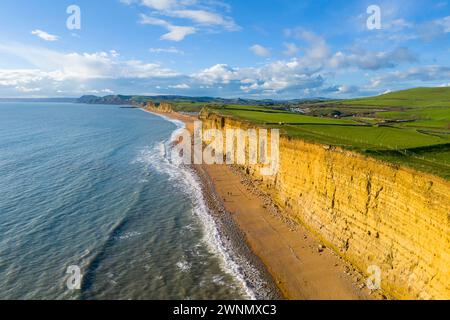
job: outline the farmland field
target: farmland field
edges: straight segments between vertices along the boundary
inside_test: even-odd
[[[293,112],[288,109],[254,106],[227,105],[223,106],[208,106],[207,111],[273,128],[279,128],[283,134],[309,141],[338,146],[396,164],[407,166],[426,172],[450,179],[450,88],[419,88],[370,98],[341,101],[334,101],[316,104],[301,105],[297,108],[303,108],[303,112]]]

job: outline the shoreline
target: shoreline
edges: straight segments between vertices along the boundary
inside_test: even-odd
[[[215,230],[208,230],[213,233],[217,232],[217,238],[213,245],[217,254],[222,256],[224,267],[224,271],[231,274],[242,286],[243,293],[245,293],[249,300],[282,300],[283,296],[263,263],[254,253],[247,244],[244,233],[237,226],[230,214],[225,208],[224,204],[214,190],[210,180],[201,165],[190,165],[186,167],[192,174],[197,182],[202,194],[202,202],[206,206],[207,210],[208,219],[212,219],[212,222],[206,223],[208,228],[212,225]],[[195,118],[191,116],[176,114],[169,115],[164,113],[159,113],[147,110],[141,108],[142,111],[155,115],[178,126],[192,130],[191,124]]]
[[[211,180],[202,165],[195,165],[191,167],[198,179],[199,179],[204,199],[211,215],[218,229],[222,244],[228,252],[234,263],[238,265],[239,269],[239,273],[247,289],[251,291],[256,300],[280,300],[284,299],[283,295],[276,284],[273,278],[262,261],[259,258],[251,249],[246,240],[244,232],[238,227],[231,214],[227,211],[223,202],[220,197],[215,191]]]
[[[257,299],[328,300],[365,300],[386,298],[379,292],[370,290],[365,287],[365,277],[331,250],[323,246],[312,232],[283,215],[268,195],[263,193],[252,181],[236,168],[225,165],[193,165],[192,167],[200,179],[206,202],[224,237],[237,253],[258,270],[263,285],[253,289],[265,291]],[[145,111],[174,120],[184,122],[188,131],[196,117],[175,113],[160,113]],[[256,280],[243,267],[245,280],[253,287]]]

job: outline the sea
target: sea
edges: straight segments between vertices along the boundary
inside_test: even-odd
[[[230,255],[221,243],[220,234],[206,205],[198,178],[190,168],[173,164],[166,156],[172,133],[183,127],[182,123],[133,108],[109,105],[91,105],[66,103],[2,102],[0,106],[0,299],[88,300],[203,299],[253,299],[254,295]]]

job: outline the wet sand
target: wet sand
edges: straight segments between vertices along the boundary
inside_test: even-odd
[[[194,167],[203,183],[207,201],[215,216],[221,221],[220,226],[224,230],[224,235],[237,250],[254,266],[258,269],[264,283],[259,289],[263,291],[257,298],[277,299],[282,297],[295,300],[354,300],[377,299],[383,298],[380,293],[371,291],[365,287],[366,278],[360,274],[350,265],[331,250],[322,246],[318,239],[304,227],[291,221],[280,212],[268,196],[263,193],[254,183],[236,168],[225,165],[202,165]],[[188,129],[193,125],[194,117],[174,113],[163,115],[185,122]],[[250,248],[251,252],[246,252],[245,248]]]

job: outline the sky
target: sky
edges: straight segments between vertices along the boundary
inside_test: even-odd
[[[450,86],[450,0],[374,0],[368,1],[278,0],[61,0],[1,0],[0,5],[0,97],[76,97],[87,94],[103,96],[113,94],[207,96],[230,98],[275,99],[310,98],[316,97],[344,98],[374,95],[419,86]]]

